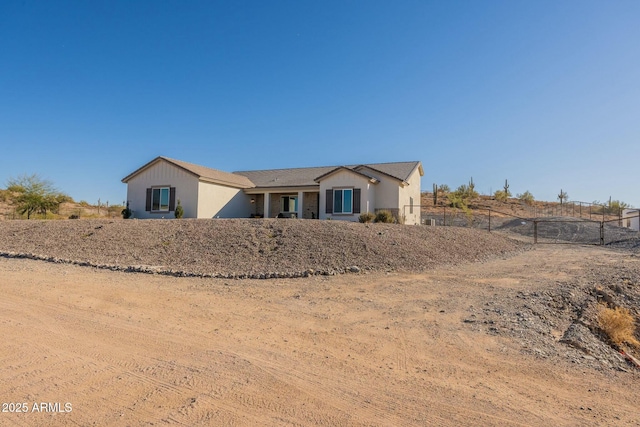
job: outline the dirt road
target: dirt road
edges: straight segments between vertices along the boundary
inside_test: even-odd
[[[562,357],[541,358],[523,351],[521,343],[508,336],[492,335],[466,321],[471,309],[518,290],[534,291],[552,287],[559,278],[576,277],[595,263],[638,265],[640,261],[624,253],[584,247],[541,246],[512,258],[438,269],[417,275],[385,274],[318,276],[300,279],[240,280],[181,278],[115,272],[21,259],[0,259],[0,395],[3,405],[0,420],[2,426],[264,425],[389,426],[415,425],[578,426],[640,426],[640,374],[609,369],[597,370]]]

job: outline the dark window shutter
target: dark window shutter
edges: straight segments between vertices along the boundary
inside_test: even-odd
[[[170,187],[169,207],[169,211],[175,211],[175,207],[176,197],[175,199],[176,193],[176,188],[174,187]]]
[[[325,213],[329,214],[333,213],[333,190],[331,189],[327,189],[326,192],[326,196],[325,200],[326,208]]]
[[[146,191],[146,206],[145,210],[147,211],[151,211],[152,195],[152,190],[151,188],[147,188]]]
[[[361,213],[361,189],[357,188],[354,188],[353,193],[353,214],[357,214]]]

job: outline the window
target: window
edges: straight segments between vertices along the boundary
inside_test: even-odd
[[[333,189],[333,213],[338,214],[349,214],[353,212],[353,189]]]
[[[325,202],[325,214],[359,214],[361,211],[361,188],[354,188],[352,189],[326,189]]]
[[[152,196],[151,211],[169,211],[169,207],[170,191],[169,187],[162,188],[152,188]]]
[[[413,197],[410,197],[410,214],[413,214],[414,201]]]
[[[292,212],[297,212],[298,204],[298,200],[297,196],[282,196],[281,199],[281,212],[287,213]]]

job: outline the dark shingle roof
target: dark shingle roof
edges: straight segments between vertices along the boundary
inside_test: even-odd
[[[265,170],[245,171],[238,171],[232,173],[247,177],[257,187],[276,187],[299,186],[313,186],[317,185],[315,179],[331,172],[341,166],[326,166],[324,167],[315,167]],[[421,166],[419,161],[405,162],[382,163],[359,165],[343,166],[368,176],[373,176],[377,171],[402,181],[406,181],[416,167]],[[375,173],[370,172],[364,173],[358,169],[367,167]]]
[[[339,166],[312,167],[246,171],[239,171],[230,173],[170,158],[159,156],[121,180],[125,183],[136,175],[159,161],[166,161],[197,176],[201,180],[243,189],[258,187],[291,187],[318,186],[316,179],[342,167],[350,169],[357,173],[370,177],[376,178],[376,172],[386,175],[401,181],[406,181],[416,167],[421,167],[419,161],[407,162],[397,162]]]

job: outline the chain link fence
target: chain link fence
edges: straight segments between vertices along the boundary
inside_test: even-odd
[[[583,218],[562,216],[524,217],[489,208],[478,208],[467,211],[446,206],[442,206],[436,209],[422,210],[422,224],[433,226],[447,226],[466,227],[486,230],[492,232],[504,232],[521,237],[534,243],[562,244],[604,245],[633,248],[640,248],[640,232],[636,229],[621,225],[640,223],[640,213],[612,218],[602,214],[594,215],[595,209],[591,211],[592,220],[585,216],[589,213],[585,209]]]

